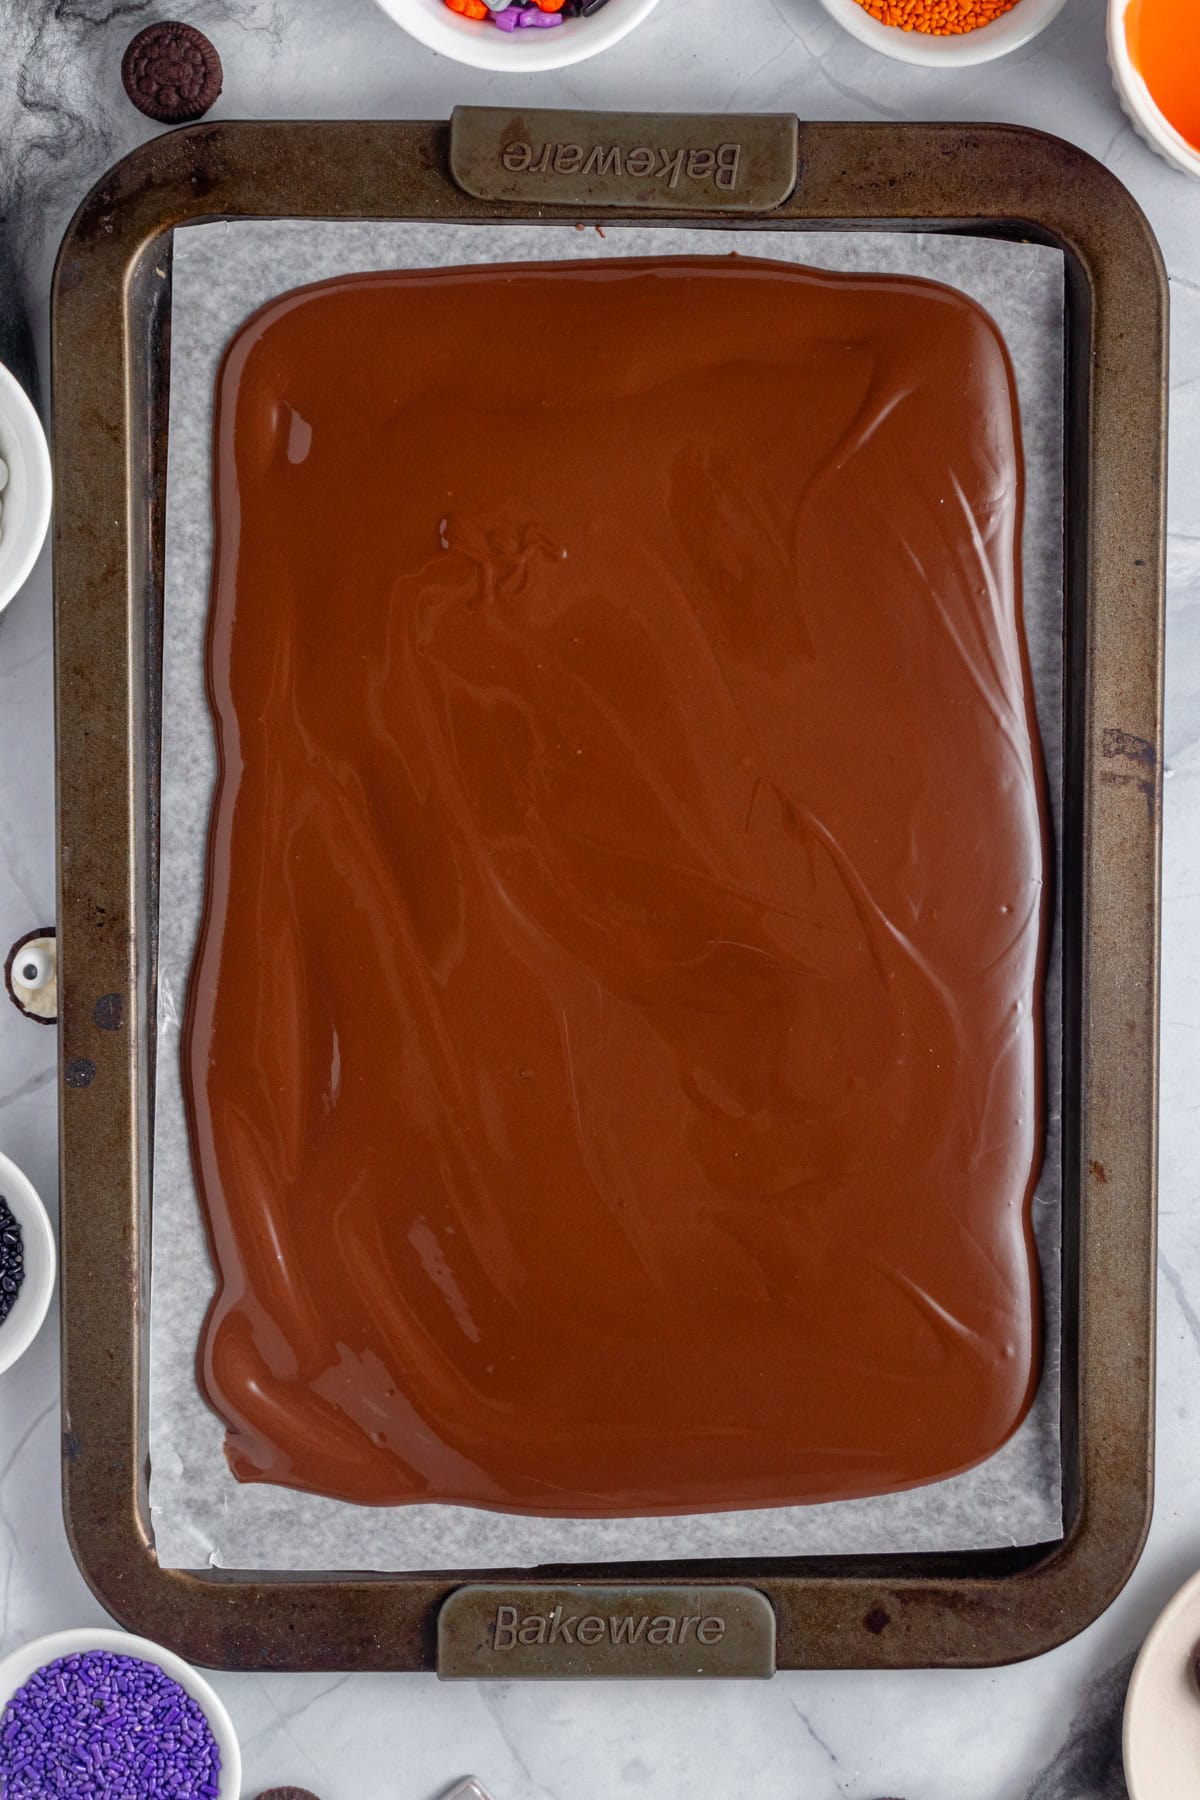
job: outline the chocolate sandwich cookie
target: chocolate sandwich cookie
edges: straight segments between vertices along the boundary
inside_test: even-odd
[[[293,1786],[273,1788],[265,1791],[258,1796],[258,1800],[317,1800],[317,1796],[308,1790]]]
[[[122,61],[122,82],[131,101],[143,114],[161,123],[178,124],[198,119],[210,109],[222,91],[223,72],[220,57],[208,37],[188,24],[165,20],[145,28],[132,39]]]

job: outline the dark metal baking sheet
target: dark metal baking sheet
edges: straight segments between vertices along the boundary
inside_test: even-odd
[[[749,1584],[767,1597],[776,1612],[778,1667],[980,1665],[1036,1654],[1082,1629],[1114,1597],[1135,1563],[1148,1523],[1151,1496],[1166,294],[1161,258],[1144,219],[1125,189],[1086,154],[1045,135],[1003,126],[801,124],[799,184],[786,203],[760,218],[774,228],[939,229],[1035,239],[1064,250],[1068,282],[1066,546],[1066,806],[1058,872],[1065,919],[1063,1540],[1052,1544],[971,1554],[765,1559],[411,1575],[279,1575],[161,1570],[152,1551],[146,1488],[146,1359],[156,915],[158,738],[171,236],[174,225],[213,218],[618,219],[622,211],[480,202],[453,185],[444,124],[218,124],[161,136],[118,165],[83,204],[64,240],[55,282],[56,635],[61,955],[64,1485],[68,1530],[84,1575],[118,1618],[201,1662],[229,1667],[433,1668],[440,1605],[477,1574],[519,1596],[527,1586]]]

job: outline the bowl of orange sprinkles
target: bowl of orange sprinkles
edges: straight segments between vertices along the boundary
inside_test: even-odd
[[[867,45],[897,60],[927,66],[961,66],[993,60],[1028,43],[1058,15],[1066,0],[821,0],[827,11],[851,34]]]

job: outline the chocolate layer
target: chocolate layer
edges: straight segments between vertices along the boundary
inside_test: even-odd
[[[961,1471],[996,1450],[1025,1413],[1036,1379],[1039,1307],[1028,1211],[1041,1141],[1042,782],[1018,599],[1021,459],[1011,369],[993,324],[959,293],[917,280],[816,275],[790,266],[719,257],[359,276],[284,296],[253,317],[232,343],[220,377],[209,679],[221,754],[204,925],[191,984],[184,1067],[198,1177],[219,1278],[199,1363],[236,1474],[372,1503],[438,1499],[541,1514],[633,1514],[769,1505],[882,1492]]]

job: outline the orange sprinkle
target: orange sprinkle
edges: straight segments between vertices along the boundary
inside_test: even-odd
[[[953,36],[967,33],[990,23],[1012,9],[1019,0],[857,0],[867,13],[884,24],[933,36]]]

